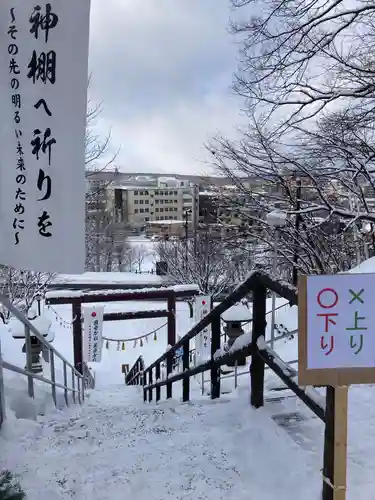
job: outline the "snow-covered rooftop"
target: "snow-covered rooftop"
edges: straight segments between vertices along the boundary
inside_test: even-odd
[[[117,185],[113,185],[109,186],[109,189],[117,189],[133,191],[134,190],[150,189],[150,186],[144,187],[146,186],[134,185],[121,185],[115,184]]]
[[[252,310],[247,307],[244,305],[235,305],[231,307],[221,315],[223,321],[228,322],[238,321],[240,322],[244,321],[248,321],[252,319]]]
[[[61,283],[68,284],[66,283],[83,284],[114,284],[138,284],[153,283],[158,284],[166,281],[160,276],[155,275],[157,274],[145,273],[139,274],[127,272],[86,272],[78,275],[60,274],[54,278],[53,283]]]
[[[218,193],[213,191],[209,191],[205,190],[206,191],[201,191],[200,190],[199,195],[206,196],[217,196],[218,194]]]
[[[158,177],[158,181],[161,182],[178,182],[178,180],[174,177]]]
[[[154,181],[155,181],[155,178],[154,177],[146,176],[136,176],[136,180],[139,182],[144,181],[149,181],[147,182]]]
[[[164,287],[155,289],[145,288],[140,289],[120,290],[116,289],[100,290],[89,290],[91,291],[83,290],[60,290],[50,291],[45,294],[45,299],[60,298],[76,298],[83,297],[89,295],[91,296],[96,295],[101,296],[105,295],[108,296],[122,294],[132,294],[136,295],[140,293],[146,292],[151,293],[154,291],[162,291],[166,292],[170,291],[179,292],[189,291],[194,292],[199,292],[199,286],[195,284],[190,284],[186,285],[176,285],[169,287]]]
[[[157,224],[165,225],[182,224],[185,222],[181,220],[163,220],[161,221],[148,221],[147,224],[152,225],[159,225]],[[188,222],[190,222],[189,220]]]

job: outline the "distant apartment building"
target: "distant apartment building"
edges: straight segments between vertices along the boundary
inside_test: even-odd
[[[108,209],[112,211],[117,222],[121,222],[128,223],[135,227],[145,227],[149,222],[180,221],[182,225],[187,219],[190,223],[194,223],[197,217],[199,200],[198,199],[196,187],[191,185],[188,181],[182,181],[177,179],[164,177],[159,177],[155,186],[123,185],[112,185],[108,187],[108,195],[107,197]]]

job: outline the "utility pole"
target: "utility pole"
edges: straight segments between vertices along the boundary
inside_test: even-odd
[[[195,259],[196,258],[197,252],[197,229],[199,222],[199,210],[200,212],[199,203],[199,186],[195,184],[193,188],[193,205],[192,203],[193,209],[192,219],[193,231],[194,255]]]
[[[353,232],[353,237],[356,250],[356,260],[358,266],[361,262],[361,258],[359,244],[359,239],[358,228],[356,224],[354,223],[352,228]],[[349,209],[351,212],[358,211],[358,209],[356,201],[352,195],[353,194],[349,194]]]
[[[297,269],[299,257],[299,233],[300,227],[302,220],[302,216],[299,212],[301,205],[302,183],[301,178],[297,176],[296,181],[296,198],[295,209],[296,213],[295,222],[295,236],[294,251],[292,277],[292,282],[294,286],[297,286],[298,280],[298,269]]]
[[[185,210],[184,214],[185,222],[185,264],[185,268],[187,272],[188,266],[188,212],[189,214],[188,210]]]
[[[100,231],[101,227],[100,220],[99,212],[98,208],[95,212],[95,246],[96,268],[96,272],[100,271],[101,249],[101,236]]]

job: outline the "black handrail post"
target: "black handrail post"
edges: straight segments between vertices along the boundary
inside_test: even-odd
[[[266,322],[266,288],[262,283],[257,282],[253,290],[253,313],[252,336],[252,354],[250,370],[251,384],[251,405],[256,408],[264,407],[264,378],[265,364],[262,358],[260,357],[257,343],[260,336],[265,338]]]
[[[143,378],[142,373],[143,373],[145,368],[144,361],[142,355],[139,358],[139,362],[138,371],[139,373],[138,384],[141,385],[143,384]]]
[[[147,400],[147,391],[145,387],[146,387],[147,383],[147,372],[145,371],[144,370],[142,376],[143,394],[143,399],[145,403]]]
[[[155,374],[156,382],[160,381],[161,376],[160,369],[160,363],[157,363],[156,367],[155,368]],[[162,387],[158,386],[156,388],[156,400],[157,402],[160,401],[161,393],[161,388]]]
[[[220,349],[221,337],[221,320],[220,316],[216,316],[212,321],[211,346],[211,360],[214,361],[214,357],[216,352]],[[212,367],[211,370],[211,399],[220,398],[220,367]]]
[[[125,381],[126,385],[143,385],[143,382],[142,373],[144,369],[144,362],[142,356],[143,355],[140,355],[135,362],[133,366],[128,372],[125,376]]]
[[[149,385],[151,386],[153,383],[153,371],[151,368],[149,371]],[[151,387],[148,391],[148,401],[151,402],[152,400],[152,389]]]
[[[176,298],[174,292],[168,296],[168,313],[169,311],[167,329],[168,345],[172,347],[176,344]],[[173,363],[174,353],[171,349],[167,354],[167,360],[166,358],[167,366],[167,378],[172,373],[173,367]],[[166,386],[166,395],[167,399],[172,398],[172,383],[168,383]]]
[[[187,373],[190,367],[189,365],[190,361],[189,344],[189,340],[186,342],[184,342],[183,347],[183,353],[182,358],[183,364],[183,370],[184,374],[186,371],[186,376],[184,377],[182,381],[183,395],[183,402],[189,401],[190,397],[190,377]]]
[[[141,375],[143,370],[142,359],[141,357],[138,358],[137,369],[137,374],[138,372],[136,383],[138,385],[142,385],[143,381],[142,380],[142,375]]]
[[[81,310],[82,301],[78,299],[74,299],[72,302],[72,310],[73,322],[72,320],[73,328],[73,338],[74,358],[74,362],[75,368],[79,373],[83,374],[83,334],[82,330],[83,326],[81,320],[82,308]]]
[[[335,402],[335,388],[330,386],[326,387],[326,401],[325,424],[324,443],[323,466],[323,478],[327,479],[328,481],[323,480],[322,500],[333,500],[334,494],[333,496],[334,491],[332,487],[334,483],[334,446],[335,438],[334,434]],[[328,482],[329,480],[331,486]]]
[[[139,383],[139,362],[140,364],[139,358],[138,358],[134,366],[135,371],[135,375],[133,375],[134,382],[133,383],[134,385],[138,385]]]

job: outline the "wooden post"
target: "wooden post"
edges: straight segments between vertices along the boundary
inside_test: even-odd
[[[76,399],[75,382],[75,374],[73,370],[73,368],[71,372],[72,384],[72,390],[73,388],[72,395],[74,404],[76,403]]]
[[[142,379],[143,391],[143,398],[145,403],[147,400],[147,389],[146,391],[145,387],[147,384],[147,375],[146,371],[143,371]]]
[[[149,371],[149,379],[148,384],[151,385],[153,384],[153,371],[151,368]],[[152,393],[152,389],[149,389],[148,394],[148,401],[151,402],[153,394]]]
[[[188,341],[183,344],[183,354],[182,358],[183,368],[183,372],[185,372],[189,370],[190,359],[189,358],[189,341]],[[190,378],[191,377],[187,376],[182,380],[183,390],[183,402],[189,401],[190,395]]]
[[[64,397],[66,405],[67,406],[69,406],[69,395],[67,387],[68,387],[68,381],[67,370],[67,366],[65,362],[63,362],[63,368],[64,386]]]
[[[211,359],[213,362],[215,353],[220,349],[221,337],[221,320],[219,315],[216,318],[212,320],[211,350]],[[220,397],[220,367],[215,367],[211,369],[211,399],[215,399]]]
[[[2,358],[1,343],[1,337],[0,340],[0,429],[4,421],[6,416],[5,411],[5,393],[4,389],[3,370]]]
[[[257,346],[257,342],[260,337],[265,337],[266,323],[266,288],[260,283],[253,288],[253,312],[252,335],[252,356],[250,369],[251,383],[251,405],[256,408],[264,407],[264,373],[265,365],[263,360],[259,355],[259,351]]]
[[[334,500],[346,500],[347,478],[347,432],[348,410],[348,387],[343,386],[335,388],[335,450],[334,473],[334,483],[335,487],[334,492]]]
[[[74,299],[72,303],[73,334],[74,363],[76,369],[79,373],[83,374],[83,337],[82,333],[81,312],[81,301]]]
[[[348,387],[335,387],[328,386],[326,398],[326,420],[324,444],[323,486],[323,500],[346,500],[346,481],[347,459],[347,424],[348,402]]]
[[[176,318],[175,314],[176,304],[176,298],[174,292],[168,296],[168,302],[167,300],[168,308],[168,312],[167,339],[168,345],[173,346],[176,344]],[[174,355],[171,351],[167,357],[167,376],[172,373],[173,363],[173,359]],[[172,398],[172,383],[166,384],[167,399]]]
[[[156,367],[155,368],[155,375],[156,381],[160,381],[161,376],[160,369],[160,363],[157,363]],[[157,402],[160,401],[161,393],[161,387],[159,386],[157,387],[156,388],[156,400]]]

